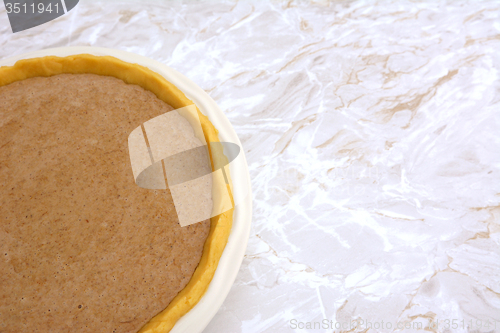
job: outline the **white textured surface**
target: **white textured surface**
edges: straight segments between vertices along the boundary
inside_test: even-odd
[[[433,321],[432,332],[500,332],[500,18],[499,1],[397,2],[382,1],[304,4],[255,1],[195,3],[169,2],[129,3],[82,1],[72,12],[52,22],[17,34],[11,34],[4,8],[0,5],[0,58],[49,47],[73,45],[90,45],[121,49],[159,60],[186,75],[209,93],[227,115],[243,143],[251,173],[254,202],[253,226],[246,257],[228,298],[205,332],[293,332],[291,321],[320,322],[324,319],[346,325],[357,319],[379,327],[368,332],[393,331],[396,323]],[[296,332],[333,332],[329,329],[295,329]],[[365,331],[363,324],[351,331]],[[407,332],[424,330],[402,329]]]

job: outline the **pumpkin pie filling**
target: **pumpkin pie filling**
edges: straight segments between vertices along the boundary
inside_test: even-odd
[[[0,269],[2,276],[0,287],[0,332],[66,332],[70,330],[81,332],[168,332],[178,319],[195,305],[207,288],[229,235],[232,218],[232,210],[202,222],[181,228],[169,191],[144,189],[134,183],[127,145],[127,137],[134,128],[150,119],[190,103],[180,91],[154,73],[137,65],[126,64],[114,58],[81,55],[67,58],[49,57],[21,62],[12,67],[0,68],[0,139]],[[218,141],[217,131],[205,116],[199,114],[207,141]],[[109,62],[105,67],[91,66],[96,63]]]

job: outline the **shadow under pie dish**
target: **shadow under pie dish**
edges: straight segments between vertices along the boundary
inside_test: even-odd
[[[166,332],[202,298],[212,278],[231,231],[233,211],[228,211],[209,220],[185,227],[180,227],[168,191],[149,190],[138,187],[132,178],[126,143],[128,134],[140,124],[160,114],[192,104],[190,100],[175,86],[149,69],[114,58],[82,54],[66,57],[44,57],[23,60],[10,67],[0,67],[0,118],[2,129],[0,136],[1,217],[0,246],[3,256],[0,269],[5,278],[0,289],[0,331],[63,331],[74,330],[82,332]],[[217,130],[206,116],[199,114],[206,142],[219,141]]]

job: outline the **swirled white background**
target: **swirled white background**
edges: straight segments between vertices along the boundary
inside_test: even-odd
[[[436,332],[500,331],[500,3],[496,1],[342,1],[322,2],[210,1],[144,1],[126,2],[82,0],[70,13],[54,21],[16,34],[11,33],[4,7],[0,5],[0,58],[51,47],[85,45],[114,48],[137,53],[160,61],[186,75],[209,93],[230,119],[243,144],[251,174],[254,200],[253,226],[245,260],[229,296],[205,332],[293,332],[331,332],[335,329],[299,329],[315,322],[350,323],[355,320],[380,324],[368,332],[394,331],[386,323],[440,322]],[[366,331],[361,325],[352,332]],[[402,329],[406,332],[423,330]]]

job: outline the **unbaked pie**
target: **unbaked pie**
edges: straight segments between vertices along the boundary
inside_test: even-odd
[[[144,189],[136,185],[131,170],[126,138],[132,130],[149,119],[193,103],[177,88],[158,74],[144,67],[107,56],[77,55],[68,57],[45,57],[18,61],[13,67],[0,67],[0,270],[2,274],[0,285],[0,332],[168,332],[179,318],[189,311],[200,299],[210,283],[231,230],[232,210],[199,223],[180,227],[169,190]],[[206,142],[219,142],[217,131],[208,118],[198,111]],[[211,163],[224,157],[210,152]]]

